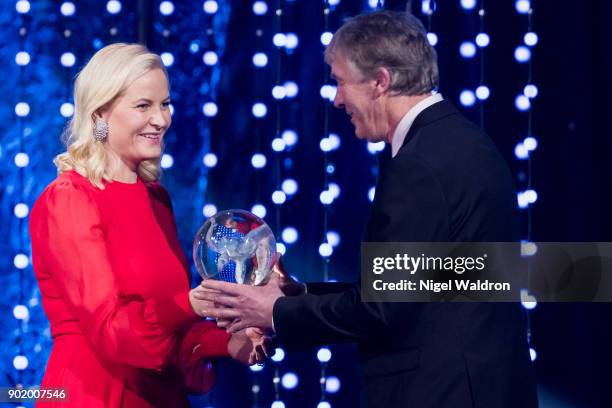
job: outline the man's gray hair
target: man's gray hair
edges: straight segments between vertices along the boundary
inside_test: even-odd
[[[346,58],[357,68],[364,77],[369,79],[373,78],[379,68],[384,67],[391,73],[390,91],[398,95],[420,95],[430,92],[438,87],[439,77],[436,52],[429,42],[423,25],[417,18],[408,13],[383,10],[359,15],[348,20],[334,35],[325,52],[325,60],[329,65],[338,56]]]

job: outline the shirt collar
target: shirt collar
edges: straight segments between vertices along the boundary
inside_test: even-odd
[[[397,126],[392,138],[391,147],[392,157],[396,156],[402,146],[411,126],[418,115],[424,110],[434,104],[443,100],[442,94],[436,93],[424,99],[411,108],[402,118]]]

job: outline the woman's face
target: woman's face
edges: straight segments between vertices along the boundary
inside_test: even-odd
[[[133,82],[112,104],[109,109],[105,110],[101,115],[108,123],[108,137],[106,145],[114,157],[119,160],[116,164],[121,167],[126,166],[132,171],[136,170],[141,161],[159,158],[162,152],[162,143],[163,137],[171,122],[169,91],[166,77],[161,69],[153,69]]]

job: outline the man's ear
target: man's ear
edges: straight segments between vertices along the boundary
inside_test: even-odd
[[[391,73],[387,68],[383,67],[379,67],[375,74],[375,91],[378,97],[379,96],[385,93],[389,90],[391,81]]]

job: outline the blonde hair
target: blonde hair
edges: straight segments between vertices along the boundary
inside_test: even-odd
[[[100,189],[105,189],[102,180],[111,182],[113,178],[109,168],[109,159],[105,144],[94,139],[94,113],[112,104],[126,89],[135,80],[154,69],[161,69],[167,77],[166,71],[160,57],[139,44],[116,43],[106,46],[97,52],[77,76],[74,86],[74,114],[65,131],[63,137],[67,147],[67,151],[55,157],[54,162],[60,174],[69,170],[74,170],[83,176]],[[136,172],[146,182],[158,180],[161,174],[159,158],[141,162]]]

